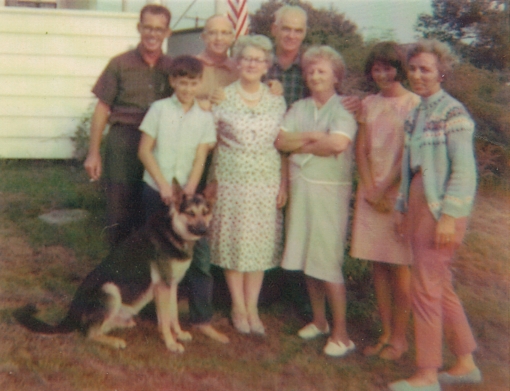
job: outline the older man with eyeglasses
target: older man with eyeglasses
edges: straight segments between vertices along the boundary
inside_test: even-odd
[[[171,59],[162,53],[162,44],[171,34],[170,24],[171,12],[163,6],[152,4],[142,8],[138,25],[138,31],[140,35],[140,42],[136,48],[115,57],[110,61],[94,86],[92,91],[98,99],[91,122],[89,151],[84,166],[92,182],[103,178],[106,191],[107,211],[107,237],[111,247],[115,246],[143,223],[144,217],[141,200],[143,167],[137,156],[140,133],[138,128],[151,103],[171,95],[171,89],[168,82],[168,78]],[[103,133],[108,122],[110,127],[106,142],[106,149],[103,163],[100,152],[100,146]]]

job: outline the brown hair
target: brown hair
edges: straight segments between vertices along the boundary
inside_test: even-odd
[[[175,58],[172,62],[170,69],[170,77],[174,78],[179,77],[187,77],[192,79],[197,78],[202,76],[203,70],[203,65],[201,61],[196,58],[192,56],[187,55],[183,55]]]
[[[390,41],[385,42],[381,42],[375,45],[369,54],[366,61],[364,73],[368,81],[374,81],[371,74],[372,68],[376,62],[378,62],[389,65],[397,70],[397,73],[395,77],[395,81],[402,81],[406,79],[405,58],[404,54],[400,46],[396,42]]]
[[[170,24],[171,18],[171,13],[169,9],[161,5],[157,4],[148,4],[143,7],[140,12],[140,23],[142,22],[143,16],[147,13],[153,14],[156,15],[164,15],[167,20],[167,26],[171,25]]]

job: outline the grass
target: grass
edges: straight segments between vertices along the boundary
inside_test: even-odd
[[[103,240],[96,240],[101,238],[104,212],[104,197],[97,184],[89,182],[83,169],[71,162],[39,160],[34,161],[14,160],[0,162],[0,192],[5,193],[7,197],[8,207],[6,213],[9,219],[16,222],[17,226],[27,233],[30,244],[36,247],[52,245],[62,245],[75,251],[78,257],[101,258],[105,255],[106,247]],[[77,222],[64,226],[48,225],[37,217],[54,209],[86,209],[90,214],[90,218],[83,222]]]
[[[218,277],[216,286],[217,303],[213,324],[231,338],[231,344],[221,345],[195,333],[184,354],[178,355],[168,353],[158,335],[153,313],[149,311],[139,318],[137,328],[115,332],[129,343],[125,350],[117,351],[87,341],[78,333],[50,336],[32,334],[16,324],[12,316],[12,310],[28,303],[37,303],[41,320],[56,322],[64,316],[75,289],[83,278],[106,253],[106,244],[102,236],[104,200],[97,185],[89,183],[82,168],[67,162],[39,161],[2,161],[0,165],[0,390],[30,390],[118,390],[127,391],[152,390],[299,391],[328,390],[383,391],[388,382],[411,374],[414,366],[414,350],[397,363],[387,363],[377,359],[366,359],[358,352],[342,360],[327,359],[321,352],[325,339],[305,342],[294,335],[306,321],[284,301],[276,299],[282,284],[281,273],[268,274],[264,288],[261,315],[268,331],[266,338],[237,335],[228,321],[229,308],[224,286]],[[497,391],[510,389],[509,363],[509,296],[510,280],[507,262],[510,258],[509,234],[510,208],[508,191],[482,190],[478,197],[468,234],[455,263],[458,291],[464,303],[479,345],[476,358],[486,380],[482,387],[457,387],[443,390],[484,390]],[[347,279],[349,333],[360,349],[377,338],[379,330],[370,275],[370,264],[348,258],[343,271]],[[83,208],[89,212],[88,220],[61,226],[48,225],[37,218],[41,214],[59,208]],[[183,328],[188,329],[185,304],[182,310]],[[452,355],[445,349],[446,365],[452,362]]]

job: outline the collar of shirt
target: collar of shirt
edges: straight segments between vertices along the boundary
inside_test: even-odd
[[[432,109],[445,97],[445,93],[441,88],[439,91],[430,96],[426,97],[421,97],[421,108],[424,110],[428,110]]]
[[[208,56],[206,52],[201,53],[195,57],[200,60],[204,65],[219,68],[223,68],[229,71],[235,71],[236,65],[235,61],[232,59],[228,57],[226,57],[223,61],[219,62],[216,61],[209,56]]]
[[[175,93],[169,98],[174,106],[180,110],[183,110],[183,106],[182,104],[177,97]],[[196,99],[195,98],[193,104],[190,108],[186,114],[190,113],[190,112],[195,110],[199,106],[196,101]]]
[[[143,56],[141,45],[141,43],[139,43],[135,49],[135,52],[139,57],[142,62],[148,65]],[[157,58],[156,63],[155,61],[155,66],[159,64],[160,63],[162,58],[164,55],[165,54],[161,51]]]
[[[277,57],[274,63],[274,64],[280,71],[284,72],[296,67],[299,69],[301,69],[301,57],[302,57],[301,53],[298,53],[298,54],[294,60],[290,65],[288,68],[284,69],[279,63]]]

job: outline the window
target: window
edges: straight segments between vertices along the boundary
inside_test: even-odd
[[[6,0],[6,6],[17,7],[43,8],[57,8],[57,3],[56,1],[48,0],[35,0],[31,1],[25,0]]]

